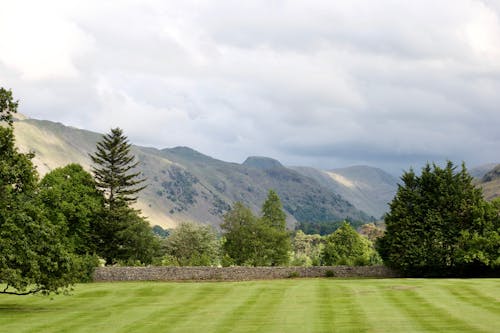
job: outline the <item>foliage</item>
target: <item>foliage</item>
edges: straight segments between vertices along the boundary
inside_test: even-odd
[[[165,264],[169,265],[188,266],[213,266],[219,264],[220,243],[213,229],[209,226],[200,225],[188,222],[183,222],[174,229],[169,237],[164,241],[164,245],[167,256]]]
[[[262,210],[262,218],[255,217],[250,209],[238,201],[224,217],[224,221],[221,225],[224,236],[223,249],[236,265],[267,266],[283,265],[288,263],[289,257],[289,252],[291,249],[290,236],[285,227],[286,223],[286,216],[282,208],[279,198],[275,192],[271,190],[266,201],[264,202]]]
[[[378,249],[386,264],[412,276],[443,276],[461,274],[469,274],[473,271],[479,271],[487,267],[498,266],[500,242],[498,235],[500,225],[498,211],[494,206],[483,199],[481,191],[475,187],[464,165],[458,173],[452,163],[448,162],[445,168],[427,164],[419,177],[411,170],[402,175],[403,185],[399,186],[398,191],[390,206],[390,210],[385,219],[387,228],[384,236],[378,241]]]
[[[236,202],[230,210],[225,214],[223,223],[220,225],[224,235],[223,250],[236,265],[251,265],[256,266],[261,263],[259,255],[261,254],[262,243],[259,237],[258,219],[254,215],[250,209],[240,202]]]
[[[98,245],[97,250],[99,255],[105,259],[107,264],[111,264],[119,262],[130,265],[151,263],[158,254],[159,248],[159,242],[145,219],[141,216],[139,211],[128,206],[137,200],[136,194],[146,187],[139,185],[146,180],[139,177],[140,172],[132,172],[138,164],[130,151],[131,146],[120,128],[113,128],[110,133],[104,136],[102,141],[97,143],[97,150],[95,154],[90,156],[95,165],[93,169],[97,187],[103,192],[105,204],[102,215],[95,227]]]
[[[295,234],[292,242],[293,254],[291,265],[294,266],[320,266],[320,255],[322,247],[322,237],[319,235],[306,235],[303,231],[299,230]]]
[[[351,266],[364,265],[368,265],[372,263],[372,258],[375,258],[375,252],[371,245],[371,242],[357,233],[348,223],[344,223],[340,228],[330,235],[326,237],[324,247],[321,254],[321,260],[324,265],[347,265]]]
[[[96,187],[94,180],[90,174],[83,169],[83,167],[77,164],[71,164],[64,167],[56,169],[46,174],[40,183],[40,196],[43,204],[51,219],[64,219],[66,228],[66,234],[77,254],[91,254],[96,252],[96,236],[94,232],[96,225],[102,216],[103,202],[103,197]]]
[[[18,101],[14,101],[11,90],[7,90],[0,86],[0,122],[6,122],[10,126],[12,126],[13,120],[13,113],[17,113]]]
[[[131,203],[137,200],[136,194],[145,188],[145,186],[138,186],[146,180],[139,177],[141,172],[132,172],[136,168],[139,162],[135,162],[135,156],[130,153],[131,146],[123,132],[120,128],[113,128],[109,134],[104,135],[102,141],[97,143],[95,154],[90,156],[94,165],[92,169],[96,180],[97,187],[105,194],[106,204],[112,207],[119,206],[124,203]]]
[[[148,222],[135,210],[123,204],[111,210],[108,209],[103,211],[103,217],[96,226],[97,242],[98,240],[97,252],[99,256],[105,259],[107,264],[112,264],[119,263],[127,265],[147,264],[151,264],[155,258],[159,255],[160,244],[158,238],[154,234]]]
[[[284,211],[279,197],[274,190],[270,190],[267,198],[263,204],[262,209],[262,216],[260,222],[262,230],[262,237],[265,242],[265,260],[272,266],[288,264],[289,252],[291,250],[290,235],[286,229],[286,215]]]
[[[26,294],[38,292],[48,293],[55,292],[76,282],[78,278],[78,263],[65,241],[61,236],[64,225],[60,219],[50,220],[46,212],[40,203],[37,194],[38,177],[35,169],[31,161],[33,155],[19,153],[14,144],[14,136],[12,126],[12,114],[16,112],[17,102],[13,102],[11,92],[0,88],[0,121],[7,121],[7,126],[0,126],[0,283],[4,285],[0,293],[15,294]]]
[[[356,220],[352,221],[348,219],[346,220],[331,221],[315,222],[299,222],[296,227],[296,230],[302,230],[306,234],[311,234],[309,235],[318,234],[324,236],[332,233],[342,226],[345,221],[346,221],[353,227],[357,229],[367,222],[365,222]]]
[[[376,240],[384,235],[384,230],[373,223],[369,223],[367,224],[363,224],[360,228],[359,226],[358,232],[363,236],[370,240],[371,242],[375,242]]]
[[[155,235],[161,238],[166,238],[170,235],[170,231],[161,227],[162,226],[156,225],[152,227],[152,230]]]

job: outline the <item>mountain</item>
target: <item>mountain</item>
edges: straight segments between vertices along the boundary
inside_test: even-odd
[[[224,162],[203,154],[187,147],[179,147],[168,149],[161,149],[133,146],[132,151],[140,163],[140,170],[148,180],[148,187],[141,193],[137,206],[148,217],[150,222],[165,227],[172,227],[185,220],[191,220],[218,226],[222,220],[222,216],[234,202],[241,201],[257,212],[265,199],[269,189],[274,189],[280,196],[288,216],[290,227],[298,221],[308,222],[340,220],[345,218],[367,221],[371,218],[345,199],[331,188],[295,170],[285,167],[278,161],[263,157],[249,157],[243,164]],[[88,155],[94,152],[96,143],[102,138],[101,134],[74,128],[50,121],[18,118],[15,123],[15,133],[18,147],[23,151],[35,151],[35,163],[41,176],[54,168],[77,162],[90,171],[91,162]]]
[[[487,173],[495,168],[498,165],[495,163],[488,163],[490,164],[486,164],[474,167],[468,170],[469,174],[473,177],[477,179],[482,179],[486,174]]]
[[[397,179],[393,176],[380,169],[367,166],[353,166],[351,167],[343,168],[326,171],[303,167],[294,167],[295,170],[306,176],[313,178],[334,192],[339,194],[353,205],[376,218],[380,218],[385,213],[389,210],[389,204],[393,199],[397,189]]]
[[[496,166],[486,173],[483,176],[476,184],[483,190],[484,197],[488,200],[490,200],[500,196],[500,164],[496,165]]]

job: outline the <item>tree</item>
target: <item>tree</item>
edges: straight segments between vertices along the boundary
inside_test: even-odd
[[[166,239],[164,243],[168,260],[168,264],[182,266],[213,266],[219,264],[220,247],[220,243],[213,229],[209,226],[200,225],[188,222],[183,222],[174,229],[171,234]]]
[[[91,174],[84,170],[82,166],[77,164],[71,164],[64,167],[55,169],[45,175],[40,184],[40,195],[42,202],[48,213],[53,219],[60,218],[64,219],[66,227],[66,233],[76,253],[81,255],[88,254],[94,254],[97,250],[95,228],[102,216],[102,212],[104,205],[102,194],[97,190],[95,182]]]
[[[291,250],[290,237],[285,228],[286,222],[286,216],[282,208],[279,198],[275,192],[271,190],[266,200],[263,205],[261,218],[256,217],[249,208],[238,201],[225,216],[224,221],[221,225],[224,235],[223,248],[227,256],[229,256],[236,265],[267,266],[271,266],[286,264],[289,258],[289,251]]]
[[[293,253],[292,266],[320,266],[320,256],[322,249],[322,238],[319,234],[311,235],[306,234],[301,230],[296,231],[296,232],[292,242],[293,248]]]
[[[97,253],[105,259],[107,264],[119,263],[134,264],[138,262],[145,264],[151,263],[159,248],[159,243],[145,219],[140,215],[140,211],[134,209],[129,206],[137,200],[136,194],[146,187],[141,185],[146,179],[140,178],[140,172],[133,172],[138,164],[130,151],[131,147],[121,129],[115,128],[108,134],[104,135],[103,140],[97,143],[95,154],[90,156],[95,165],[92,167],[97,187],[104,195],[104,207],[102,216],[95,228],[97,236]]]
[[[0,88],[0,122],[6,122],[8,126],[12,126],[13,122],[13,114],[17,112],[18,101],[14,101],[11,90],[7,90],[1,87]]]
[[[12,115],[17,112],[17,102],[14,102],[10,91],[0,88],[0,122],[7,122],[6,126],[0,126],[0,283],[4,285],[0,293],[22,295],[40,292],[44,293],[55,292],[62,288],[67,287],[79,279],[79,270],[78,261],[71,251],[61,234],[61,230],[65,225],[58,219],[51,220],[41,204],[37,195],[38,176],[31,160],[34,154],[22,154],[16,149],[14,140]]]
[[[223,250],[233,263],[237,265],[246,265],[257,266],[259,262],[259,257],[261,253],[262,243],[258,236],[258,223],[257,219],[250,209],[240,202],[236,202],[230,210],[225,214],[223,223],[220,225],[224,235],[223,246]]]
[[[404,173],[401,179],[403,184],[398,187],[397,193],[390,206],[390,212],[385,216],[386,230],[385,235],[379,239],[377,246],[385,263],[410,276],[444,276],[462,274],[470,274],[471,272],[498,265],[500,244],[498,234],[500,226],[498,212],[492,205],[483,199],[481,191],[475,187],[464,165],[458,173],[452,163],[448,162],[445,168],[428,164],[423,168],[420,176],[416,175],[413,170]]]
[[[327,236],[325,240],[325,244],[321,254],[322,263],[325,265],[347,265],[351,266],[358,265],[367,265],[371,263],[371,258],[375,256],[375,252],[371,246],[371,242],[357,233],[346,221],[342,226],[333,233]]]
[[[374,242],[379,238],[383,236],[384,232],[384,230],[373,223],[367,223],[369,224],[364,224],[360,227],[358,228],[358,232],[372,242]]]
[[[266,244],[265,245],[265,259],[271,266],[282,265],[288,263],[289,257],[289,251],[291,251],[291,247],[290,236],[286,229],[286,215],[284,211],[279,197],[274,190],[270,190],[267,198],[263,204],[261,221],[263,230],[262,235]]]
[[[135,156],[130,154],[131,146],[120,128],[113,128],[110,133],[103,136],[103,140],[97,143],[97,150],[94,155],[90,155],[92,162],[95,164],[92,169],[95,177],[97,186],[105,195],[107,205],[112,209],[116,206],[132,203],[137,200],[137,196],[133,196],[142,190],[147,186],[139,186],[146,180],[139,177],[141,172],[134,172],[133,169],[137,167],[139,162],[135,162]]]

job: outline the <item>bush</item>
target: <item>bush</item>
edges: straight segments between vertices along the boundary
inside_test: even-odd
[[[333,270],[327,270],[325,273],[325,277],[335,277],[335,274]]]

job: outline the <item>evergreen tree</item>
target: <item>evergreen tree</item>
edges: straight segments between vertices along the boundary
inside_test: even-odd
[[[97,242],[97,253],[105,259],[107,264],[112,264],[118,262],[129,264],[134,264],[138,262],[146,264],[151,263],[159,248],[159,243],[145,219],[140,215],[140,211],[134,209],[129,206],[137,200],[136,194],[147,186],[140,185],[146,180],[140,177],[140,172],[134,171],[138,164],[135,160],[135,156],[130,153],[131,146],[121,129],[115,127],[110,133],[105,135],[102,141],[97,143],[95,155],[89,155],[94,163],[93,170],[97,186],[104,195],[105,206],[101,218],[96,226]]]
[[[136,194],[147,186],[139,186],[146,180],[140,177],[140,172],[133,172],[139,163],[135,160],[135,156],[130,153],[131,146],[123,132],[120,128],[113,128],[110,133],[103,136],[103,140],[97,143],[97,150],[94,155],[90,155],[92,161],[95,165],[92,167],[97,186],[105,194],[106,204],[111,207],[123,204],[127,204],[135,202],[137,198]]]
[[[411,276],[441,276],[461,274],[468,274],[475,270],[480,270],[500,263],[498,250],[500,246],[498,231],[500,227],[498,212],[492,205],[483,199],[481,191],[475,187],[464,165],[458,173],[452,163],[448,162],[445,168],[427,164],[422,170],[421,176],[417,176],[412,169],[402,175],[403,185],[399,186],[397,193],[390,206],[390,212],[385,216],[386,234],[378,240],[378,249],[385,263]]]

